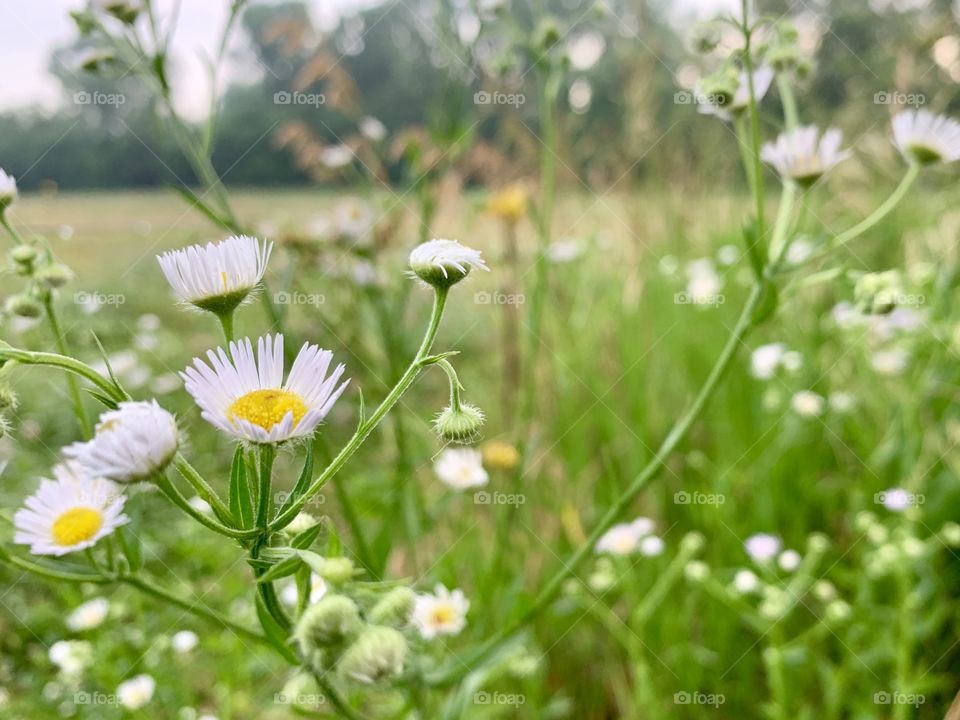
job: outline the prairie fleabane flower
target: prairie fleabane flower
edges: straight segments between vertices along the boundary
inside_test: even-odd
[[[120,684],[117,688],[116,695],[120,704],[131,710],[136,710],[147,704],[152,698],[156,688],[156,682],[152,676],[145,674],[141,674]]]
[[[69,462],[53,467],[55,480],[43,479],[36,493],[26,499],[24,506],[14,514],[15,543],[29,545],[33,554],[58,556],[90,547],[129,520],[122,512],[125,500],[120,487],[106,479],[90,476],[79,463]]]
[[[758,533],[751,536],[745,541],[744,546],[746,553],[756,562],[763,563],[768,562],[778,555],[781,549],[782,545],[780,538],[776,536],[764,533]]]
[[[106,618],[109,611],[109,601],[105,598],[99,597],[88,601],[80,605],[71,612],[66,621],[67,627],[75,631],[83,631],[93,629],[102,624]]]
[[[892,122],[895,145],[907,160],[921,164],[950,163],[960,158],[960,123],[948,117],[923,110],[908,110],[897,115]]]
[[[492,195],[487,202],[487,212],[511,224],[518,222],[526,214],[527,194],[523,186],[515,184],[507,187]]]
[[[451,592],[442,584],[437,584],[434,589],[434,593],[417,595],[413,612],[413,622],[423,638],[428,640],[442,634],[455,635],[462,631],[466,623],[466,615],[470,604],[461,590],[456,589]]]
[[[713,97],[717,94],[703,87],[697,89],[696,95],[698,99],[698,110],[701,114],[714,115],[723,120],[730,121],[749,107],[750,99],[750,90],[749,77],[745,71],[741,71],[738,76],[738,83],[732,94],[728,96]],[[757,102],[763,99],[772,84],[775,74],[772,68],[766,66],[762,66],[753,71],[752,77],[754,94]]]
[[[489,479],[488,475],[482,464],[482,457],[479,451],[469,448],[451,448],[443,451],[438,458],[434,465],[434,471],[442,482],[452,488],[459,490],[485,485]]]
[[[196,245],[165,253],[157,258],[165,277],[179,299],[206,311],[219,315],[231,313],[245,300],[262,279],[272,248],[272,242],[261,243],[259,239],[247,236],[232,236],[221,242]]]
[[[105,412],[100,416],[94,437],[89,441],[76,443],[64,448],[64,454],[80,462],[91,474],[121,483],[131,483],[148,480],[167,466],[177,452],[180,439],[175,418],[154,401],[121,402],[117,409]]]
[[[409,261],[412,271],[425,282],[437,288],[447,288],[464,279],[472,269],[489,271],[481,256],[481,252],[464,246],[457,241],[445,239],[433,239],[416,247],[411,253]]]
[[[8,207],[14,203],[18,196],[18,192],[15,178],[4,171],[0,168],[0,214]]]
[[[814,183],[825,173],[840,162],[850,157],[852,153],[848,150],[841,150],[842,132],[835,128],[828,129],[822,135],[816,126],[811,125],[797,128],[789,132],[781,134],[774,143],[766,143],[761,150],[761,156],[764,161],[775,167],[782,178],[793,180],[804,187]]]
[[[627,555],[639,550],[641,541],[653,531],[654,525],[649,518],[641,517],[629,523],[616,524],[600,537],[595,547],[596,553],[607,553],[617,555]],[[653,549],[652,543],[647,549]]]
[[[249,338],[229,344],[229,357],[222,347],[207,352],[209,365],[198,358],[181,374],[187,391],[201,408],[202,417],[217,428],[239,439],[261,444],[279,443],[291,439],[311,436],[348,385],[349,380],[337,384],[345,371],[341,363],[327,376],[327,372],[333,357],[331,352],[304,342],[284,384],[283,337],[267,335],[258,339],[256,358]]]

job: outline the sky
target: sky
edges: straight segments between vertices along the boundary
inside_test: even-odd
[[[83,0],[20,0],[7,7],[0,28],[0,64],[5,70],[0,79],[0,113],[32,106],[39,106],[52,113],[63,103],[63,92],[58,81],[49,74],[48,65],[52,49],[70,42],[77,34],[68,12],[84,6]],[[185,116],[200,118],[208,110],[209,78],[202,58],[211,56],[217,41],[217,33],[225,18],[229,0],[181,0],[180,16],[173,44],[174,65],[179,75],[172,84],[179,94],[174,98],[178,108]],[[307,0],[317,27],[334,26],[341,15],[379,4],[385,0]],[[680,0],[672,5],[708,15],[732,4],[738,5],[740,0]],[[155,0],[161,16],[169,12],[176,0]]]

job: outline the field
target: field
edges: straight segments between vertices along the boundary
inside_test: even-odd
[[[520,298],[504,305],[510,292],[500,223],[486,212],[482,193],[445,198],[432,232],[482,250],[490,268],[452,289],[436,348],[451,351],[467,399],[487,412],[484,438],[520,446],[518,470],[489,468],[489,485],[456,492],[438,480],[432,466],[443,447],[430,424],[449,394],[443,373],[429,369],[358,453],[305,509],[328,518],[364,581],[399,580],[427,592],[438,582],[463,590],[471,604],[464,632],[422,647],[418,661],[426,671],[465,671],[452,689],[414,691],[423,717],[596,718],[774,717],[805,718],[941,717],[955,692],[958,565],[956,365],[956,192],[918,193],[848,250],[845,260],[859,271],[904,266],[914,301],[910,314],[874,315],[853,323],[834,307],[852,299],[852,282],[835,281],[784,290],[775,315],[740,345],[724,382],[677,449],[620,518],[648,517],[664,544],[636,554],[592,556],[565,581],[559,597],[491,660],[467,668],[472,650],[516,619],[650,460],[672,423],[692,402],[733,327],[751,277],[740,252],[741,195],[686,196],[681,189],[642,187],[602,196],[568,192],[560,196],[543,322],[534,333],[524,316],[534,244],[533,224],[520,221]],[[271,649],[127,586],[52,584],[3,565],[0,599],[0,679],[5,717],[124,717],[112,693],[123,680],[144,672],[157,680],[149,718],[286,718],[297,712],[329,715],[321,695],[311,710],[294,710],[289,668]],[[154,255],[219,235],[171,193],[25,195],[11,217],[23,236],[42,234],[77,277],[57,293],[56,305],[74,355],[97,366],[96,333],[122,383],[136,399],[156,397],[190,432],[185,454],[220,494],[227,495],[232,443],[203,422],[175,374],[221,339],[216,323],[173,302]],[[235,190],[232,198],[244,221],[278,242],[264,282],[283,310],[287,337],[317,342],[346,364],[352,385],[327,419],[315,444],[318,465],[346,442],[358,420],[361,390],[369,413],[413,354],[429,313],[429,294],[404,276],[417,225],[405,199],[385,194],[370,199],[379,214],[392,207],[401,228],[375,256],[380,285],[357,284],[345,252],[305,252],[288,242],[343,199],[332,192]],[[163,587],[244,626],[256,627],[252,572],[240,548],[214,536],[147,489],[127,500],[148,573]],[[8,373],[21,399],[4,445],[2,503],[6,519],[77,434],[64,377],[47,369],[23,367]],[[531,387],[510,384],[504,369],[503,319],[520,305],[520,336],[541,358]],[[835,216],[825,187],[812,196],[809,215],[843,229],[876,204],[885,190],[845,178],[848,209]],[[64,638],[90,641],[92,656],[72,675],[51,662],[49,648]],[[752,561],[744,543],[759,532],[776,535],[803,560]],[[63,621],[71,609],[96,596],[109,599],[109,614],[96,628],[72,630]],[[5,340],[18,347],[53,350],[45,326],[9,320]],[[258,301],[238,313],[237,336],[257,336],[273,329]],[[406,707],[386,687],[363,701],[384,717],[405,717]],[[690,281],[702,275],[704,257],[716,268],[710,302],[689,303]],[[281,450],[275,473],[281,488],[294,482],[303,449]],[[789,359],[769,373],[757,369],[757,347],[783,342]],[[514,427],[508,408],[528,401],[534,409],[531,427]],[[904,487],[911,507],[896,513],[883,492]]]

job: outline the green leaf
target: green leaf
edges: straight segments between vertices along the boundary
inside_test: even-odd
[[[291,542],[291,547],[299,549],[308,549],[313,543],[319,535],[323,528],[324,524],[321,520],[311,527],[297,535]]]
[[[118,405],[117,401],[99,391],[92,388],[86,388],[86,392],[105,406],[111,409],[116,409]]]
[[[328,525],[328,540],[326,554],[330,557],[340,557],[343,553],[343,549],[342,542],[331,521]]]
[[[281,507],[277,511],[276,516],[278,517],[301,497],[307,490],[312,480],[314,464],[313,448],[312,444],[307,444],[305,458],[303,467],[296,483],[294,487],[287,496]]]
[[[127,527],[121,526],[115,531],[119,542],[120,548],[129,565],[132,572],[135,572],[142,567],[143,561],[140,541]]]
[[[297,555],[293,555],[273,565],[257,578],[257,583],[263,583],[270,582],[293,574],[301,567],[303,560]]]
[[[322,573],[326,561],[322,556],[312,551],[306,550],[296,550],[297,554],[301,560],[305,563],[315,572]]]
[[[257,615],[266,637],[271,644],[292,664],[299,665],[299,660],[296,655],[287,643],[287,634],[279,624],[272,616],[267,609],[262,598],[257,594],[256,601],[256,609]]]
[[[249,491],[249,487],[247,479],[247,470],[243,454],[243,447],[238,445],[234,455],[231,470],[229,498],[229,508],[234,517],[239,521],[242,528],[248,529],[253,527],[253,506]]]
[[[743,227],[744,240],[750,264],[756,278],[761,279],[763,276],[765,264],[763,249],[759,238],[757,232],[755,220],[751,218]]]

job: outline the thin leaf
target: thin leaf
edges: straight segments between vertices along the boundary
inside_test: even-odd
[[[312,545],[323,529],[324,524],[321,520],[306,530],[297,535],[291,542],[291,547],[299,549],[307,549]]]
[[[240,523],[241,527],[247,529],[253,527],[253,505],[250,495],[242,446],[238,446],[232,461],[229,497],[229,510]]]
[[[130,570],[134,572],[142,567],[143,561],[140,540],[131,532],[125,526],[121,526],[115,531],[119,542],[120,548],[130,567]]]
[[[309,566],[314,572],[321,573],[324,571],[325,559],[320,555],[312,551],[306,550],[296,550],[297,554],[301,560]]]
[[[301,558],[297,555],[293,555],[278,563],[273,565],[257,578],[257,583],[267,583],[294,574],[301,566],[303,562]]]
[[[268,640],[287,660],[293,664],[298,665],[300,661],[287,643],[287,639],[285,631],[271,615],[267,609],[261,597],[257,594],[256,601],[256,612],[261,625]]]

